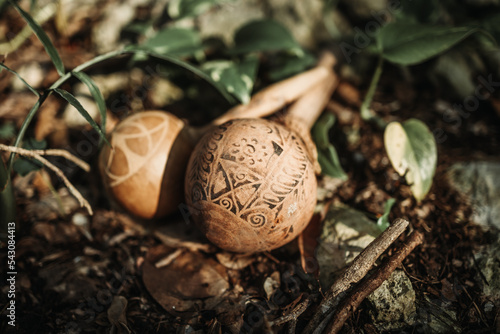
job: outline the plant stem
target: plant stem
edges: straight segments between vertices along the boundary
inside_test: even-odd
[[[380,78],[383,70],[383,58],[380,56],[368,90],[366,94],[365,98],[361,106],[361,116],[363,120],[373,120],[377,116],[371,111],[370,106]]]

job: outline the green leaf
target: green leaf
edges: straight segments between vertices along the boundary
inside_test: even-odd
[[[253,52],[272,51],[286,50],[291,51],[299,55],[303,54],[303,51],[291,34],[288,29],[276,21],[268,19],[253,21],[243,26],[235,33],[234,40],[235,46],[231,52],[240,54]]]
[[[255,57],[250,57],[240,63],[236,63],[232,61],[222,61],[224,60],[207,62],[203,65],[202,69],[208,74],[209,74],[213,81],[220,83],[230,93],[237,98],[240,102],[245,104],[250,101],[252,91],[255,78],[255,75],[258,64],[258,59]]]
[[[98,87],[95,83],[86,73],[82,72],[72,72],[76,77],[87,86],[97,105],[100,113],[101,119],[101,129],[104,134],[105,132],[107,115],[106,114],[106,106],[104,98],[101,92]]]
[[[219,3],[228,2],[228,0],[170,0],[168,7],[168,13],[170,17],[174,19],[178,19],[191,16],[197,16],[201,14],[209,9]]]
[[[268,73],[270,79],[274,81],[278,81],[299,73],[304,71],[316,63],[316,59],[311,53],[305,53],[301,56],[285,54],[278,55],[276,63],[280,64],[275,68],[271,69]]]
[[[33,171],[40,170],[44,165],[38,160],[26,157],[21,157],[15,161],[13,165],[13,168],[15,172],[22,176],[24,176]],[[30,150],[41,150],[46,149],[47,145],[46,140],[38,141],[33,138],[29,138],[23,142],[23,148]]]
[[[382,216],[378,218],[377,222],[377,226],[383,231],[389,227],[390,225],[388,218],[391,210],[396,201],[394,198],[389,198],[385,204],[384,208],[384,212]]]
[[[26,87],[38,97],[39,97],[39,93],[29,84],[15,71],[6,66],[5,64],[1,63],[0,64],[0,68],[3,68],[15,75]]]
[[[198,32],[196,30],[173,27],[169,27],[159,31],[156,35],[145,41],[142,46],[158,54],[182,56],[194,55],[203,50],[202,46],[202,42]]]
[[[87,121],[98,133],[105,142],[109,145],[110,145],[104,133],[76,98],[70,93],[64,90],[59,88],[55,88],[53,91],[57,93],[78,110],[78,111]]]
[[[393,22],[382,27],[379,31],[376,37],[377,44],[380,54],[388,61],[405,66],[417,64],[425,61],[447,50],[472,34],[481,31],[480,29],[468,27],[451,27],[419,24],[410,22]]]
[[[328,133],[333,126],[336,120],[334,115],[330,113],[323,113],[323,114],[313,127],[312,134],[313,139],[316,144],[318,152],[318,161],[322,169],[322,173],[326,174],[335,178],[338,178],[342,180],[347,180],[348,176],[341,167],[337,152],[332,144],[330,143]]]
[[[411,119],[402,123],[396,122],[392,122],[386,127],[384,135],[384,144],[391,163],[394,168],[401,176],[405,176],[406,180],[411,187],[411,190],[415,198],[420,202],[426,195],[431,187],[434,174],[436,169],[437,159],[437,149],[435,139],[433,135],[426,125],[422,121],[415,119]]]
[[[56,49],[51,41],[44,31],[36,21],[26,12],[21,8],[18,5],[15,1],[11,0],[9,1],[20,14],[28,24],[40,41],[49,55],[56,69],[60,76],[65,74],[64,66],[62,61]]]

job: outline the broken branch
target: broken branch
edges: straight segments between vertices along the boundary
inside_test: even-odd
[[[402,219],[397,219],[389,227],[363,250],[336,280],[331,287],[320,304],[313,317],[304,330],[304,334],[317,333],[321,332],[320,326],[325,318],[339,303],[342,293],[351,287],[351,285],[358,282],[366,275],[377,259],[404,231],[410,223],[406,220]]]
[[[414,231],[410,236],[406,242],[397,248],[393,255],[385,259],[383,263],[379,266],[371,276],[365,279],[353,289],[352,293],[339,304],[332,316],[333,320],[328,328],[327,333],[332,334],[338,333],[349,316],[354,312],[364,299],[379,287],[392,273],[413,250],[417,246],[423,242],[424,238],[422,233],[418,231]]]
[[[55,173],[64,183],[69,190],[72,195],[77,199],[81,207],[85,207],[89,214],[89,215],[93,215],[93,210],[88,202],[81,194],[71,183],[60,169],[51,163],[35,150],[29,150],[0,144],[0,150],[3,151],[14,153],[24,156],[36,159]],[[79,160],[81,163],[86,164],[86,163],[77,158],[72,155],[73,159],[71,161]],[[52,150],[44,150],[45,155],[47,151],[54,151]],[[55,150],[59,153],[63,150],[61,150]],[[54,155],[59,155],[61,154],[51,154]],[[68,151],[67,154],[71,155]]]

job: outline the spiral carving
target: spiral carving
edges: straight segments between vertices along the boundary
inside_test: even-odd
[[[265,120],[256,119],[248,120],[243,119],[229,122],[217,128],[214,133],[205,135],[195,149],[189,162],[185,184],[188,204],[198,209],[198,213],[205,217],[200,224],[213,227],[215,223],[223,225],[240,221],[249,228],[248,233],[259,233],[271,239],[280,239],[282,243],[286,242],[288,237],[293,237],[303,229],[294,222],[299,219],[304,228],[310,214],[295,214],[305,208],[312,214],[316,197],[315,191],[316,185],[312,164],[307,155],[302,141],[296,134],[277,123]],[[220,219],[219,223],[214,221]]]

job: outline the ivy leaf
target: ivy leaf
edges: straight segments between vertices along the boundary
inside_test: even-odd
[[[286,50],[291,51],[298,55],[302,55],[303,51],[291,34],[289,30],[279,23],[270,19],[260,20],[252,21],[242,27],[235,33],[234,40],[235,46],[231,52],[239,54],[245,53],[269,51],[275,51]]]
[[[240,102],[245,104],[250,101],[252,89],[254,84],[256,71],[258,66],[258,59],[254,56],[249,56],[239,63],[236,63],[232,61],[213,61],[205,63],[202,68],[205,72],[209,74],[213,81],[219,83],[230,93],[237,98]]]
[[[330,143],[328,133],[333,126],[336,120],[334,115],[330,113],[323,113],[323,114],[313,127],[312,132],[313,139],[316,144],[318,152],[318,161],[324,174],[343,180],[347,180],[347,175],[341,167],[337,152],[332,144]]]
[[[64,90],[59,88],[55,88],[54,91],[55,92],[62,97],[74,107],[78,110],[78,111],[87,121],[98,133],[105,142],[109,145],[111,145],[110,144],[106,138],[105,134],[103,132],[99,127],[97,124],[83,107],[77,99],[70,93]]]
[[[169,27],[161,30],[155,35],[144,42],[142,46],[158,54],[184,56],[194,55],[203,50],[202,46],[202,42],[198,32],[191,29],[173,27]]]
[[[386,25],[380,29],[376,37],[378,49],[384,59],[397,64],[406,66],[421,63],[447,50],[461,41],[473,34],[481,31],[480,29],[471,27],[454,27],[427,25],[411,22],[394,22]]]
[[[19,13],[28,24],[40,41],[49,55],[59,75],[62,76],[65,74],[64,66],[59,54],[51,41],[45,32],[37,22],[14,1],[11,0],[9,1],[12,5]]]
[[[422,121],[415,119],[411,119],[402,123],[396,122],[392,122],[386,127],[384,135],[384,142],[386,150],[392,165],[398,173],[400,175],[405,177],[415,198],[420,202],[426,195],[431,187],[434,174],[436,169],[437,159],[437,149],[435,139],[433,135],[426,125]]]
[[[385,204],[384,208],[384,212],[382,216],[378,218],[377,222],[377,226],[382,230],[380,231],[385,231],[390,225],[388,218],[391,210],[396,201],[394,198],[389,198]]]

